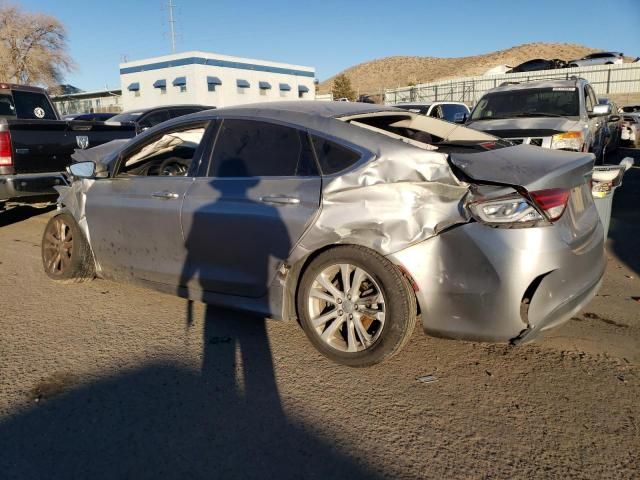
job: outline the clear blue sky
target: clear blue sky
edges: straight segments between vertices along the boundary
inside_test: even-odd
[[[175,0],[178,36],[177,51],[197,50],[312,66],[316,68],[317,77],[322,80],[352,65],[377,58],[394,55],[454,57],[481,54],[529,42],[569,42],[609,50],[621,51],[629,55],[640,56],[640,0],[555,0],[519,1],[515,0],[449,1],[408,0],[400,1],[329,0],[309,2],[302,0]],[[131,60],[171,53],[166,0],[13,0],[29,11],[43,11],[59,18],[68,28],[70,51],[79,68],[67,76],[67,82],[86,90],[119,86],[118,64],[124,54]]]

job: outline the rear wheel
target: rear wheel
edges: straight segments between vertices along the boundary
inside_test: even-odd
[[[44,270],[49,277],[57,281],[70,282],[80,282],[95,278],[95,266],[92,254],[88,243],[74,218],[69,213],[61,213],[51,218],[47,224],[42,240],[42,257]]]
[[[340,246],[322,253],[312,261],[304,273],[298,289],[297,304],[298,313],[302,326],[311,342],[323,355],[338,363],[354,367],[366,367],[380,362],[398,353],[408,340],[414,329],[416,320],[416,298],[407,281],[397,267],[387,259],[373,251],[359,246]]]

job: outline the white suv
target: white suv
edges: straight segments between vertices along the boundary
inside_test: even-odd
[[[619,52],[600,52],[583,56],[585,57],[568,62],[569,67],[578,67],[598,65],[620,64],[624,63],[623,53]]]

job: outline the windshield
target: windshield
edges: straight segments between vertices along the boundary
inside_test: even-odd
[[[144,112],[125,112],[114,116],[109,119],[110,122],[133,122],[137,121]]]
[[[640,112],[640,105],[635,105],[633,106],[628,106],[622,107],[622,111],[626,113]]]
[[[561,116],[566,117],[579,116],[579,98],[577,89],[573,87],[562,87],[560,88],[548,88],[506,91],[487,94],[478,102],[471,115],[471,120],[510,118],[522,116]]]

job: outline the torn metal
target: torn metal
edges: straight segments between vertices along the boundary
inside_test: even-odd
[[[453,174],[447,162],[447,154],[431,151],[424,151],[400,145],[391,153],[367,162],[362,167],[327,180],[323,187],[322,204],[319,214],[302,239],[296,257],[329,244],[342,243],[357,244],[374,249],[385,256],[436,235],[440,231],[455,224],[468,222],[470,217],[463,206],[463,200],[469,191],[469,185],[458,180]]]

